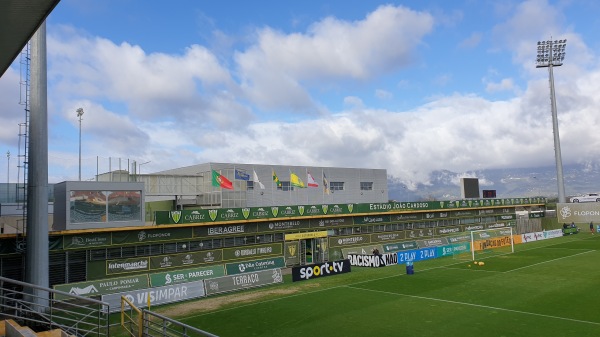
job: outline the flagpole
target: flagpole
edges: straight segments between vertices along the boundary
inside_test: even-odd
[[[306,187],[306,203],[308,206],[309,202],[309,190],[307,185]],[[307,167],[305,167],[306,175],[305,173],[306,179],[306,184],[310,183],[309,182],[308,175],[308,171]]]
[[[324,170],[322,167],[322,173],[321,178],[322,178],[321,180],[323,184],[322,193],[322,198],[323,200],[322,201],[324,205],[325,201],[325,190],[326,186],[325,188],[324,174]]]
[[[273,186],[275,182],[273,178],[274,173],[274,169],[272,167],[272,171],[271,186],[271,204],[273,207],[274,203],[274,195]]]

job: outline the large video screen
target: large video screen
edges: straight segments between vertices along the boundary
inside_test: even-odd
[[[77,191],[70,191],[70,223],[110,222],[123,221],[141,220],[141,216],[142,204],[141,191],[102,191],[81,190]]]

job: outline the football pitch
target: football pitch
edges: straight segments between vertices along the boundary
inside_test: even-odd
[[[239,302],[234,301],[215,310],[189,311],[183,317],[173,317],[187,324],[223,337],[232,336],[459,336],[600,336],[600,235],[580,234],[514,246],[516,253],[492,256],[480,260],[486,262],[481,266],[449,257],[415,263],[414,275],[406,275],[405,265],[376,268],[353,267],[350,273],[293,283],[287,274],[284,284],[251,291],[258,299]],[[226,301],[228,297],[249,293],[243,292],[221,296],[213,300]]]

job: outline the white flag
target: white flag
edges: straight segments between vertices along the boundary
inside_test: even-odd
[[[265,189],[265,188],[264,184],[261,183],[258,178],[257,174],[255,170],[253,170],[253,181],[254,183],[259,185],[260,187],[260,189]]]

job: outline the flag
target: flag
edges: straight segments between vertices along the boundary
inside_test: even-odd
[[[329,194],[330,194],[330,190],[329,188],[328,181],[324,172],[323,173],[323,183],[324,193]]]
[[[242,170],[235,169],[235,179],[247,181],[251,180],[249,174]]]
[[[261,189],[265,189],[265,188],[264,184],[261,183],[258,178],[256,171],[254,169],[253,174],[253,180],[254,184],[258,184],[260,188]]]
[[[307,171],[307,176],[308,186],[311,187],[317,187],[319,186],[314,179],[311,174]]]
[[[214,170],[212,170],[212,185],[215,187],[219,187],[227,189],[233,189],[233,186],[231,181],[230,181],[224,176],[220,174]]]
[[[274,170],[272,172],[273,180],[277,187],[280,188],[282,187],[282,184],[276,174]]]
[[[294,173],[290,171],[290,182],[291,186],[302,188],[304,188],[306,187],[303,181]]]

